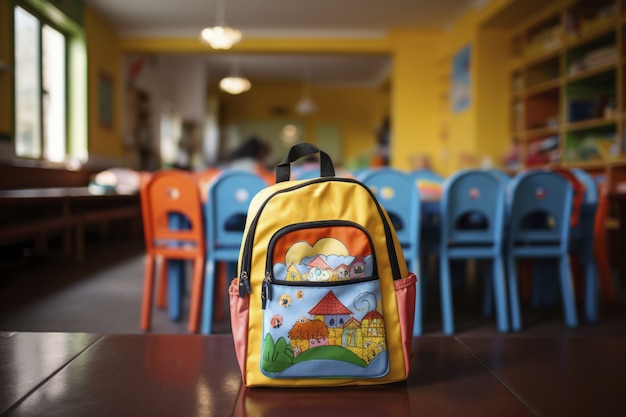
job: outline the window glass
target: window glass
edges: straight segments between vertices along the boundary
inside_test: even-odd
[[[56,162],[64,162],[66,154],[66,89],[65,38],[60,32],[50,26],[44,25],[42,32],[42,67],[43,99],[44,155],[45,159]]]
[[[39,61],[40,41],[40,21],[21,7],[15,7],[15,106],[16,128],[16,154],[21,157],[40,158],[42,153],[41,142],[41,77]]]

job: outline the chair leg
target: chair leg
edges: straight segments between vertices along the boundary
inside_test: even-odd
[[[511,316],[511,324],[512,330],[517,331],[521,330],[521,322],[520,303],[518,287],[518,281],[516,267],[516,259],[510,254],[507,258],[507,270],[509,297]]]
[[[440,289],[443,333],[447,335],[451,335],[455,332],[454,325],[454,321],[452,301],[452,293],[450,271],[450,260],[443,252],[440,257]]]
[[[593,254],[598,270],[598,276],[604,300],[610,302],[614,302],[616,298],[611,277],[610,264],[608,258],[604,233],[596,233],[594,240]]]
[[[188,330],[192,333],[197,333],[200,326],[201,313],[203,293],[204,275],[204,258],[199,258],[194,261],[191,293],[190,302]]]
[[[183,303],[186,274],[186,261],[182,260],[168,260],[166,268],[168,272],[168,276],[166,280],[168,289],[167,292],[168,297],[169,313],[170,319],[173,321],[178,321],[182,319],[183,313]]]
[[[610,266],[607,253],[606,242],[606,230],[605,226],[609,202],[604,187],[601,191],[601,195],[594,220],[593,258],[595,258],[598,269],[600,284],[604,300],[611,302],[615,302],[615,294],[611,277]]]
[[[160,266],[158,268],[158,277],[157,300],[156,304],[159,309],[164,309],[167,305],[167,290],[168,276],[167,260],[161,258],[160,262]]]
[[[577,327],[578,323],[575,302],[575,297],[572,279],[571,271],[569,267],[570,265],[569,256],[564,255],[559,258],[561,289],[562,301],[566,324],[569,327]]]
[[[202,308],[202,316],[201,333],[206,334],[211,334],[212,330],[214,304],[214,295],[216,270],[216,264],[215,260],[211,259],[206,261],[206,266],[204,284]]]
[[[145,261],[144,283],[144,287],[142,304],[141,325],[141,329],[149,332],[151,323],[152,301],[154,282],[154,258],[147,254]]]
[[[599,296],[598,285],[598,271],[594,259],[587,259],[587,263],[584,268],[585,272],[585,283],[584,287],[585,307],[585,313],[587,322],[596,322],[598,319],[598,300]]]
[[[493,261],[493,285],[496,304],[497,320],[497,324],[499,332],[508,332],[509,330],[508,308],[503,261],[500,257],[495,257]]]

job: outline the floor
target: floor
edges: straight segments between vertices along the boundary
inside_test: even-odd
[[[43,259],[30,259],[17,265],[3,266],[0,270],[0,331],[49,332],[84,332],[104,334],[141,333],[139,326],[144,264],[142,236],[132,235],[90,242],[85,263],[79,266],[72,260],[54,256]],[[518,333],[509,333],[511,337],[535,336],[590,337],[626,336],[626,289],[616,286],[617,301],[613,303],[601,302],[601,318],[596,324],[585,323],[579,306],[579,327],[572,329],[565,327],[560,306],[532,309],[525,303],[523,310],[524,328]],[[456,333],[464,336],[498,334],[494,318],[481,316],[480,287],[471,281],[465,288],[454,295],[456,314]],[[441,335],[441,330],[438,297],[436,285],[429,285],[427,293],[427,309],[425,314],[424,335]],[[184,334],[188,332],[186,319],[176,323],[169,319],[166,311],[158,310],[153,315],[152,333],[165,334]],[[214,324],[214,333],[230,333],[228,314],[225,310],[222,318]]]

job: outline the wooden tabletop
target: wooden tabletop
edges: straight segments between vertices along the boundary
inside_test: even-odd
[[[72,333],[3,333],[0,338],[0,416],[210,416],[267,417],[296,416],[391,416],[626,416],[626,338],[487,336],[458,337],[430,336],[415,338],[409,379],[403,383],[366,387],[292,389],[242,388],[231,335],[96,335]]]
[[[61,199],[64,198],[69,199],[92,198],[96,197],[102,199],[137,199],[139,194],[125,194],[109,193],[101,194],[90,191],[89,187],[58,187],[56,188],[35,188],[27,189],[5,190],[0,190],[0,201],[23,200],[29,200]]]

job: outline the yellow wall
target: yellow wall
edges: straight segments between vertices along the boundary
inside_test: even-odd
[[[393,51],[393,59],[391,115],[392,136],[391,143],[391,165],[401,169],[410,169],[410,156],[414,154],[426,154],[430,156],[437,152],[438,143],[437,138],[437,76],[436,67],[437,53],[441,40],[441,32],[411,31],[397,31],[392,34]]]
[[[122,103],[121,68],[122,52],[120,48],[118,38],[113,29],[96,14],[86,7],[85,14],[85,28],[87,36],[88,70],[88,89],[89,93],[88,104],[88,139],[90,155],[96,155],[106,157],[122,157],[124,152],[123,141],[121,130]],[[111,79],[113,87],[113,117],[112,126],[104,126],[100,123],[98,115],[99,103],[98,85],[100,75],[105,75]]]
[[[437,76],[440,87],[439,113],[435,116],[439,122],[438,131],[439,145],[433,159],[434,167],[446,176],[459,169],[480,166],[484,157],[490,157],[495,166],[499,165],[500,156],[508,146],[510,140],[507,134],[508,116],[507,109],[508,85],[506,68],[509,61],[508,50],[508,40],[506,30],[485,29],[485,21],[513,2],[512,0],[493,0],[482,9],[471,9],[464,15],[447,31],[443,33],[437,57]],[[471,46],[471,90],[470,105],[464,110],[457,112],[452,111],[451,90],[452,62],[454,55],[466,45]],[[447,87],[441,86],[444,79],[448,80]]]

